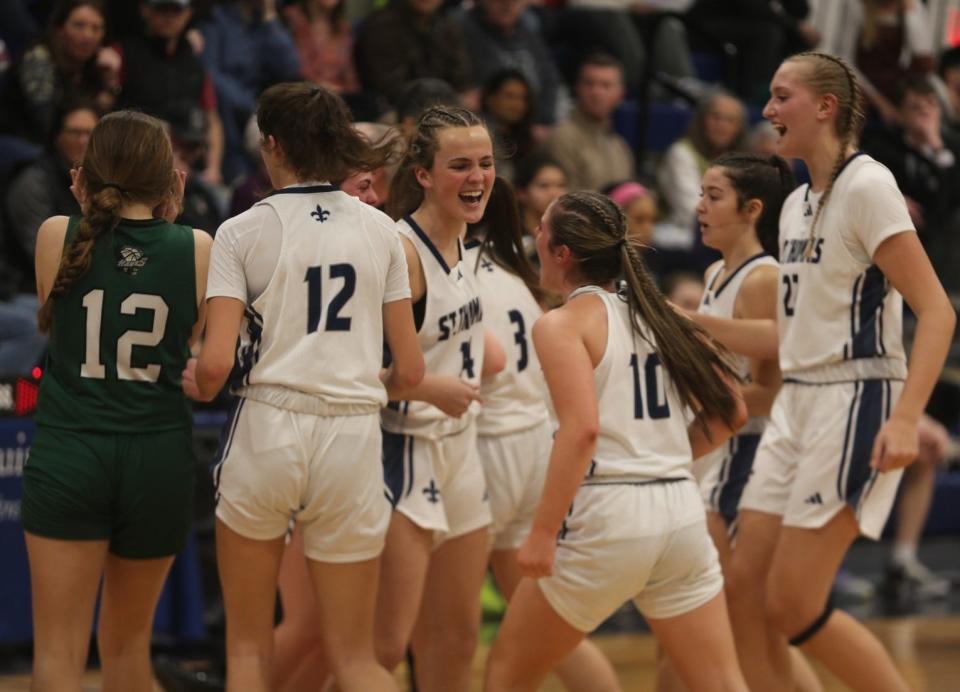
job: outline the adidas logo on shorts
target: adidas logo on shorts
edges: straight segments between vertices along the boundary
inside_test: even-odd
[[[805,504],[810,504],[823,505],[823,501],[821,496],[819,492],[817,492],[812,495],[806,498],[804,501]]]

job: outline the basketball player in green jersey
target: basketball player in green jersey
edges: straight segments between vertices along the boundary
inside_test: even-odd
[[[97,637],[105,690],[152,690],[149,645],[155,606],[174,555],[183,548],[190,525],[195,470],[191,446],[191,414],[179,383],[193,337],[199,333],[211,238],[205,233],[171,223],[181,204],[184,175],[175,171],[169,137],[160,121],[140,113],[121,111],[104,117],[93,132],[74,186],[83,211],[82,217],[51,217],[39,229],[36,259],[40,330],[50,334],[49,354],[42,383],[31,455],[24,469],[22,516],[30,565],[34,631],[33,690],[80,689],[98,587],[103,578]]]

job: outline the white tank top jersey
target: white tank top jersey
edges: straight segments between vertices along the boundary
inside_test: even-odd
[[[687,420],[683,405],[669,379],[648,331],[642,336],[633,329],[626,298],[594,286],[585,286],[570,294],[568,301],[583,293],[591,293],[600,297],[607,311],[607,344],[603,357],[594,370],[595,385],[598,398],[599,430],[595,454],[587,472],[587,482],[594,477],[626,477],[643,480],[691,478],[692,453],[687,432]]]
[[[484,381],[481,387],[482,406],[477,423],[479,435],[503,435],[518,432],[535,427],[548,419],[546,386],[531,336],[533,324],[544,313],[522,279],[498,264],[486,255],[480,256],[480,241],[473,241],[465,246],[464,260],[467,268],[475,273],[483,307],[485,330],[492,332],[506,350],[507,364],[504,371]]]
[[[915,231],[902,195],[888,169],[865,154],[855,154],[841,170],[815,230],[816,238],[810,238],[810,229],[821,194],[811,193],[809,185],[800,186],[785,200],[780,217],[780,274],[778,318],[780,362],[785,381],[824,383],[876,378],[905,379],[906,363],[902,340],[902,298],[871,259],[884,240],[903,231]]]
[[[246,307],[233,383],[235,393],[282,408],[320,415],[346,415],[376,412],[386,403],[386,391],[379,378],[383,349],[382,305],[410,297],[409,281],[403,248],[389,217],[330,185],[284,187],[256,205],[270,205],[280,219],[281,245],[277,265],[264,291]]]
[[[473,385],[479,385],[484,352],[483,309],[475,275],[463,258],[463,244],[458,240],[460,257],[454,266],[448,267],[442,255],[426,234],[408,215],[396,223],[397,230],[412,241],[421,262],[426,288],[424,317],[418,335],[427,373],[457,376]],[[461,418],[452,418],[429,403],[417,401],[391,402],[382,412],[381,421],[385,430],[395,433],[437,439],[460,432],[476,420],[480,407],[475,401]]]
[[[734,272],[721,282],[720,278],[725,268],[724,262],[720,261],[707,278],[706,287],[698,309],[698,313],[733,319],[736,300],[743,282],[751,272],[759,267],[766,266],[778,267],[777,260],[765,252],[761,252],[745,260]],[[745,382],[749,382],[751,377],[750,358],[737,354],[733,354],[738,373]],[[766,424],[766,417],[751,417],[738,434],[759,434]],[[723,450],[717,450],[713,453],[723,455]]]

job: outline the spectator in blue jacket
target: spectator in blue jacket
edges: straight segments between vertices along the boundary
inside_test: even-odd
[[[249,172],[254,166],[243,146],[243,130],[255,111],[256,99],[260,92],[276,83],[301,79],[299,58],[292,38],[278,17],[276,0],[232,0],[213,6],[209,20],[200,25],[204,40],[202,58],[212,78],[216,94],[218,109],[224,132],[224,156],[222,167],[224,180],[229,182]]]

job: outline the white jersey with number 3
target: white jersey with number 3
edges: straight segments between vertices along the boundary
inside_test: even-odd
[[[780,218],[779,353],[783,378],[811,382],[835,382],[859,379],[905,379],[906,363],[902,340],[902,299],[873,261],[876,250],[887,238],[905,231],[915,231],[904,200],[890,171],[867,155],[859,154],[849,159],[838,175],[811,239],[810,229],[821,195],[810,191],[809,184],[797,188],[784,203]]]
[[[584,293],[596,294],[603,302],[607,312],[607,345],[603,356],[594,371],[599,413],[599,431],[595,454],[587,473],[588,477],[627,476],[644,480],[691,477],[692,456],[684,408],[662,364],[648,329],[641,336],[632,326],[626,298],[594,286],[587,286],[572,292],[567,302]]]
[[[419,256],[426,287],[426,303],[424,317],[418,335],[427,373],[454,376],[479,386],[484,352],[483,309],[473,270],[464,262],[462,242],[459,248],[460,260],[450,268],[438,249],[411,217],[407,217],[397,222],[397,230],[411,241]],[[462,431],[477,418],[479,407],[474,401],[469,411],[459,418],[450,417],[430,404],[418,401],[391,402],[382,412],[382,427],[391,432],[437,439]]]
[[[478,422],[478,434],[483,435],[505,435],[533,428],[548,419],[546,400],[547,392],[539,362],[532,340],[531,332],[534,322],[541,316],[543,311],[521,278],[505,269],[485,254],[480,256],[480,242],[468,244],[464,258],[467,268],[475,273],[484,309],[484,325],[501,343],[507,354],[507,364],[504,371],[483,382],[481,392],[483,403]]]
[[[257,204],[270,206],[279,218],[281,244],[277,265],[263,292],[246,306],[233,385],[236,394],[286,409],[321,415],[373,412],[386,403],[386,392],[379,378],[383,345],[382,304],[410,297],[406,263],[400,241],[387,216],[330,185],[284,187]],[[225,223],[220,232],[227,238],[233,225],[243,224],[243,214]]]

